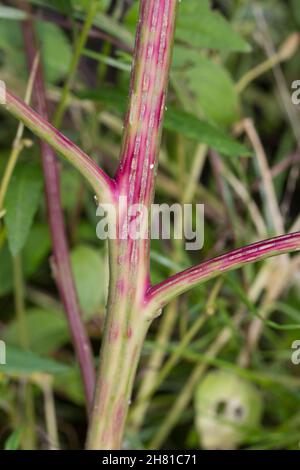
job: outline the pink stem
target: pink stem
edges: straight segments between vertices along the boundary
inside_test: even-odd
[[[164,113],[172,49],[172,40],[174,33],[175,23],[174,19],[178,0],[142,0],[136,39],[135,51],[133,61],[133,70],[131,78],[130,99],[125,125],[120,163],[116,177],[121,193],[126,193],[129,199],[128,204],[140,203],[150,205],[153,195],[154,180],[158,151],[160,146],[162,126],[162,121]]]
[[[55,266],[54,273],[56,282],[67,316],[74,347],[78,358],[84,387],[88,412],[91,408],[94,394],[95,382],[95,372],[91,344],[83,323],[70,263],[69,252],[65,230],[63,213],[61,208],[60,191],[59,171],[55,154],[51,147],[41,140],[40,143],[45,183],[45,191],[49,222],[52,240],[53,251]],[[38,66],[33,92],[33,97],[38,111],[43,118],[48,120],[48,113],[45,86],[41,61]],[[29,69],[32,68],[36,54],[38,50],[36,37],[33,25],[31,21],[24,21],[22,25],[24,41]]]
[[[267,240],[264,240],[227,253],[193,267],[174,275],[160,283],[150,288],[147,293],[146,300],[149,306],[151,305],[151,310],[161,308],[167,303],[175,297],[189,290],[193,287],[226,272],[233,270],[250,263],[255,262],[274,256],[295,251],[300,250],[300,231],[296,233],[285,235]]]
[[[144,298],[149,285],[149,237],[133,239],[123,229],[128,221],[127,208],[120,207],[121,218],[120,223],[123,237],[110,241],[110,289],[106,321],[102,343],[100,358],[100,365],[92,419],[90,424],[87,443],[87,449],[119,449],[122,445],[124,430],[136,372],[145,336],[149,326],[148,314],[144,308]],[[118,195],[127,198],[127,207],[137,204],[141,204],[148,209],[153,199],[155,170],[161,137],[162,125],[174,34],[175,18],[177,0],[141,0],[138,29],[134,56],[129,107],[126,119],[120,164],[116,177]]]
[[[110,202],[114,198],[115,186],[115,182],[101,169],[97,165],[94,161],[70,140],[61,133],[44,118],[27,105],[21,100],[16,97],[12,92],[6,89],[6,99],[5,106],[9,112],[13,115],[41,139],[46,142],[69,161],[86,179],[92,187],[101,201]]]

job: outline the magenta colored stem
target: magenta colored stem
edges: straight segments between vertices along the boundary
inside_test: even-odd
[[[126,193],[129,198],[129,204],[139,203],[149,205],[153,196],[154,179],[158,153],[161,139],[162,121],[164,113],[173,41],[175,22],[176,0],[141,0],[139,21],[136,36],[136,41],[131,81],[130,100],[125,125],[121,155],[120,164],[116,177],[121,193]]]
[[[162,282],[150,288],[147,293],[146,302],[154,308],[160,308],[177,296],[189,290],[193,287],[226,272],[233,270],[250,263],[255,262],[274,256],[295,251],[300,249],[300,232],[281,236],[258,242],[232,251],[200,264],[174,275]]]
[[[41,140],[40,143],[45,184],[45,192],[49,223],[52,241],[54,264],[54,276],[67,317],[73,343],[79,363],[84,386],[87,408],[90,412],[94,395],[95,381],[95,371],[91,344],[83,323],[70,263],[68,243],[65,231],[64,219],[61,206],[60,189],[60,179],[56,155],[50,146]],[[33,97],[37,109],[39,113],[44,119],[48,120],[48,113],[45,87],[41,62],[39,62],[36,74],[35,82],[33,90]],[[34,60],[38,50],[36,37],[33,25],[31,21],[24,21],[22,26],[25,48],[29,69],[33,66]]]
[[[136,372],[145,336],[150,324],[150,313],[145,310],[144,298],[149,285],[149,238],[133,240],[127,234],[124,238],[110,241],[110,287],[107,314],[100,357],[100,365],[93,412],[88,435],[87,449],[121,449],[126,420]],[[138,29],[134,55],[129,106],[125,126],[120,164],[116,177],[118,194],[126,198],[128,208],[133,204],[142,204],[148,209],[153,199],[155,172],[160,141],[174,34],[177,0],[141,0]],[[121,208],[121,229],[123,234],[124,223],[129,216],[126,209]]]
[[[10,90],[6,89],[5,99],[6,97],[5,108],[41,139],[47,143],[68,160],[86,179],[90,184],[101,202],[110,202],[114,199],[115,183],[92,159],[69,139],[60,132],[45,119],[13,94]]]

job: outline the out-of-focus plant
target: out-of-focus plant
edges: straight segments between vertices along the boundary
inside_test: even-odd
[[[39,114],[19,99],[7,88],[5,108],[43,141],[70,162],[90,184],[99,202],[109,204],[116,209],[117,216],[116,239],[109,240],[109,265],[110,269],[109,290],[106,319],[103,335],[97,383],[90,419],[87,442],[87,449],[117,449],[121,447],[137,368],[148,329],[153,321],[167,304],[191,289],[224,273],[273,256],[300,250],[300,232],[291,233],[264,240],[229,252],[178,273],[156,284],[151,284],[149,267],[150,261],[150,242],[148,233],[144,238],[132,239],[125,229],[130,221],[130,214],[119,203],[121,197],[126,197],[128,205],[141,204],[149,209],[154,197],[155,183],[168,86],[176,20],[177,0],[141,0],[132,68],[129,102],[124,127],[120,159],[116,175],[112,178],[78,147],[49,123],[41,108]],[[202,106],[201,111],[211,123],[202,128],[206,144],[210,144],[215,124],[227,127],[235,122],[239,109],[239,100],[230,77],[218,64],[205,57],[196,57],[193,50],[185,50],[184,43],[192,39],[185,25],[185,15],[195,14],[195,20],[209,7],[208,2],[194,3],[183,2],[184,6],[178,24],[178,36],[184,45],[175,54],[176,66],[172,76],[174,87],[179,86],[182,80],[187,81],[192,92],[199,96]],[[207,28],[214,30],[214,42],[226,50],[249,50],[248,45],[227,27],[225,20],[215,12],[209,12]],[[198,132],[196,122],[183,113],[179,124],[186,128],[185,134],[192,137]],[[242,405],[251,407],[254,394],[245,384],[239,382]],[[231,146],[238,153],[242,146],[237,147],[220,132],[216,146],[223,150]],[[205,29],[193,38],[196,46],[208,47]],[[226,94],[226,110],[219,110],[217,92]],[[233,446],[240,442],[235,433],[228,435],[227,428],[224,432]],[[167,115],[167,125],[171,129],[178,116]],[[187,108],[193,104],[189,96],[185,98],[183,93],[182,99]],[[202,392],[205,386],[205,382],[197,395],[201,407]],[[200,410],[199,427],[205,432]],[[78,343],[80,339],[74,335],[74,343],[79,352]],[[186,70],[182,68],[187,62],[193,65]],[[211,106],[211,99],[215,99],[215,106]],[[231,378],[226,384],[230,387]]]

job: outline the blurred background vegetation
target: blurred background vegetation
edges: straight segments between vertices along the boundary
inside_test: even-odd
[[[151,270],[153,282],[158,282],[170,274],[235,247],[281,233],[300,229],[299,208],[300,117],[298,107],[292,103],[292,81],[300,79],[299,46],[300,11],[298,0],[181,0],[179,9],[174,55],[157,182],[156,202],[205,203],[205,243],[202,251],[189,253],[178,240],[152,241]],[[154,322],[144,348],[123,447],[184,449],[211,448],[298,449],[300,440],[300,365],[292,364],[292,343],[300,337],[300,261],[298,255],[277,258],[244,268],[195,289],[167,307],[163,315]],[[31,133],[24,131],[25,143],[6,193],[0,223],[0,337],[7,345],[7,365],[0,366],[0,448],[14,449],[27,447],[76,449],[84,446],[86,419],[82,387],[65,317],[51,272],[51,246],[44,200],[40,149]],[[128,93],[131,61],[139,2],[130,0],[99,0],[99,8],[90,30],[70,92],[67,111],[60,129],[113,175],[118,162],[123,117]],[[0,77],[19,97],[24,97],[28,79],[20,22],[24,19],[23,4],[31,3],[41,46],[50,110],[54,112],[60,101],[62,87],[67,79],[76,42],[89,4],[88,0],[36,0],[16,2],[2,0],[0,7]],[[84,320],[97,358],[104,320],[108,274],[106,245],[96,238],[96,206],[93,196],[77,172],[60,160],[62,200],[70,245],[72,264]],[[0,179],[4,173],[16,134],[17,122],[0,110]]]

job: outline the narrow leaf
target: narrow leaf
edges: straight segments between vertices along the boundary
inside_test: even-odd
[[[0,365],[0,373],[12,376],[30,376],[35,373],[40,373],[57,374],[67,372],[70,368],[65,364],[63,364],[51,359],[45,358],[24,350],[11,346],[7,346],[6,351],[6,365]]]
[[[5,201],[6,214],[5,219],[10,250],[13,256],[20,252],[24,246],[28,237],[34,216],[38,208],[43,184],[41,173],[38,166],[28,165],[20,165],[15,171],[10,184]]]

